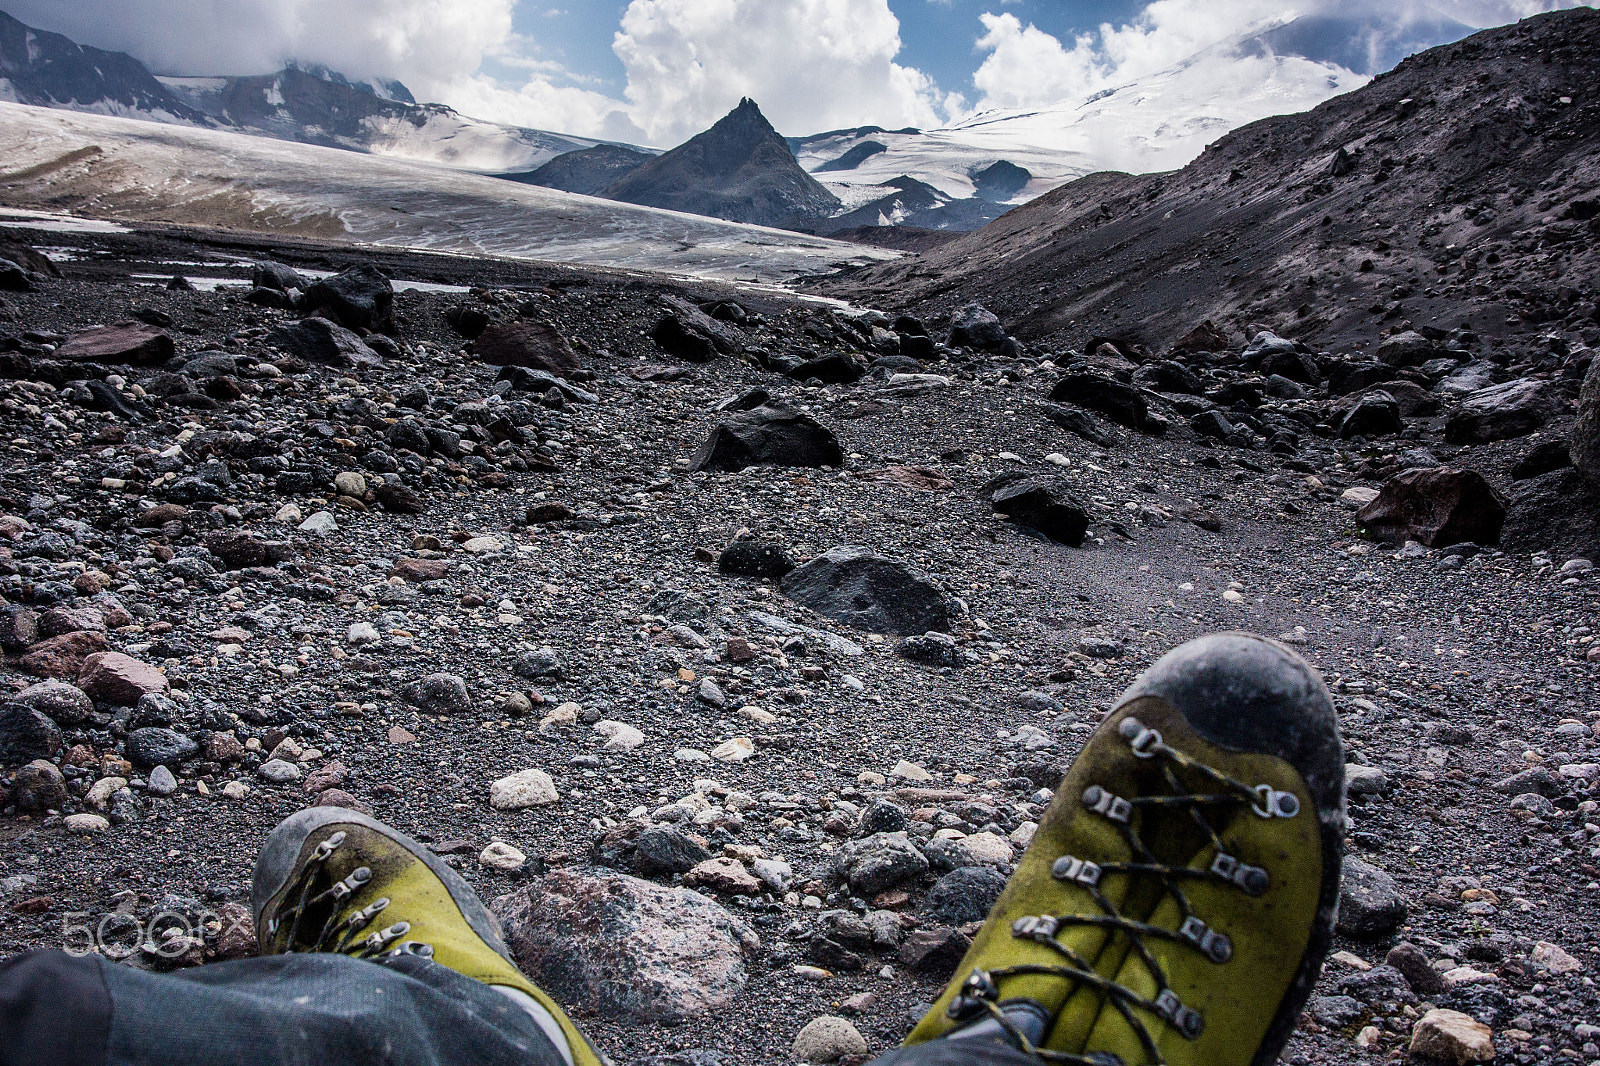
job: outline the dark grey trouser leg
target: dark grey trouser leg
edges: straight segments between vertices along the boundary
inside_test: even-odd
[[[988,1039],[938,1039],[885,1053],[867,1066],[1040,1066],[1039,1060],[1023,1053],[1006,1043]]]
[[[0,1066],[565,1066],[562,1058],[531,1016],[495,990],[424,959],[401,958],[377,964],[336,955],[286,955],[209,965],[168,975],[152,974],[90,956],[77,960],[59,952],[34,952],[0,963]]]

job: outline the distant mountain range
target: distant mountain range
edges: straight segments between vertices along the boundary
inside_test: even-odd
[[[81,46],[62,35],[32,28],[0,11],[0,100],[241,132],[487,172],[528,171],[566,153],[597,146],[596,140],[475,120],[440,104],[418,104],[404,85],[395,81],[357,82],[321,67],[291,65],[270,75],[220,78],[155,77],[137,60],[127,55]]]
[[[1338,14],[1268,19],[1168,69],[1080,100],[1044,108],[985,111],[944,128],[928,130],[864,127],[784,139],[748,100],[707,131],[668,153],[471,119],[439,104],[418,103],[399,81],[356,82],[326,68],[291,65],[271,75],[217,78],[156,77],[131,56],[79,46],[64,36],[33,29],[0,12],[0,100],[223,129],[455,167],[535,185],[740,221],[825,233],[891,225],[960,232],[975,229],[1077,177],[1106,169],[1143,173],[1180,168],[1226,132],[1266,116],[1298,112],[1362,85],[1410,53],[1465,37],[1472,29],[1425,7],[1398,14],[1373,0],[1348,0]]]

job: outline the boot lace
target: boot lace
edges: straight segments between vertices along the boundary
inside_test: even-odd
[[[1232,856],[1206,814],[1246,806],[1261,819],[1293,818],[1301,811],[1297,795],[1264,785],[1252,786],[1211,768],[1165,743],[1160,733],[1131,716],[1120,724],[1119,733],[1139,759],[1160,760],[1162,775],[1171,794],[1123,798],[1098,785],[1090,785],[1081,796],[1084,806],[1118,828],[1134,861],[1097,863],[1066,854],[1053,863],[1052,877],[1087,890],[1102,913],[1028,916],[1014,922],[1011,936],[1044,944],[1064,956],[1066,965],[1024,964],[987,970],[976,968],[948,1009],[950,1017],[967,1021],[987,1012],[1023,1051],[1045,1061],[1080,1066],[1112,1066],[1121,1060],[1106,1053],[1073,1054],[1038,1048],[1003,1009],[998,983],[1009,976],[1038,975],[1060,977],[1099,991],[1133,1030],[1152,1063],[1165,1066],[1151,1032],[1135,1012],[1140,1010],[1156,1017],[1189,1040],[1198,1039],[1205,1027],[1201,1013],[1183,1004],[1147,945],[1147,939],[1184,944],[1218,966],[1228,963],[1233,953],[1232,940],[1196,914],[1181,886],[1188,881],[1222,882],[1253,897],[1262,895],[1270,885],[1267,872]],[[1213,861],[1206,867],[1173,866],[1159,861],[1133,828],[1133,813],[1144,809],[1186,811],[1215,848]],[[1057,937],[1073,927],[1094,927],[1123,933],[1159,988],[1151,999],[1097,973],[1087,959]],[[1101,878],[1109,873],[1156,877],[1178,905],[1182,918],[1175,930],[1127,917],[1100,889]],[[1195,792],[1180,782],[1176,769],[1203,780],[1210,791]]]
[[[335,879],[326,869],[329,858],[343,846],[348,834],[339,830],[318,844],[290,885],[285,898],[295,902],[278,910],[267,922],[268,936],[274,938],[287,922],[288,928],[285,942],[290,951],[345,954],[360,959],[390,958],[405,955],[431,959],[435,951],[431,945],[413,940],[402,940],[411,930],[411,924],[402,920],[362,937],[363,932],[390,904],[389,897],[381,897],[340,919],[345,904],[351,903],[372,879],[371,867],[359,866],[342,879]],[[309,947],[299,948],[304,923],[307,939],[315,926],[316,934]],[[325,909],[326,913],[319,925],[309,914]],[[313,894],[319,882],[328,886]]]

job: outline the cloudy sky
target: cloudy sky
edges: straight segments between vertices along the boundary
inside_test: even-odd
[[[0,0],[0,8],[24,21],[99,47],[130,52],[160,73],[199,75],[266,73],[290,59],[324,64],[355,77],[391,77],[404,81],[420,99],[446,103],[467,114],[528,126],[669,146],[706,127],[745,95],[755,98],[781,131],[800,134],[863,124],[934,127],[987,107],[1030,107],[1070,101],[1168,67],[1259,22],[1298,14],[1348,17],[1368,6],[1392,22],[1397,13],[1434,24],[1496,25],[1578,0]]]

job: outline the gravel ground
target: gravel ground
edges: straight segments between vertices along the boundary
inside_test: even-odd
[[[1440,444],[1444,416],[1410,419],[1402,436],[1345,440],[1307,430],[1289,455],[1199,440],[1169,408],[1163,437],[1112,427],[1115,444],[1094,446],[1044,417],[1046,398],[1069,354],[954,352],[923,379],[807,387],[746,357],[682,363],[651,342],[663,295],[742,303],[745,344],[769,351],[847,351],[852,331],[825,307],[784,297],[500,262],[388,253],[372,259],[397,278],[488,289],[397,294],[395,339],[380,367],[346,370],[285,360],[266,338],[296,314],[244,302],[249,259],[268,256],[331,272],[365,257],[346,250],[159,231],[123,236],[18,234],[0,236],[54,248],[64,275],[6,296],[16,348],[48,363],[55,338],[147,308],[169,315],[178,353],[231,352],[234,372],[163,401],[134,398],[132,418],[92,409],[72,386],[11,379],[0,386],[2,595],[9,604],[60,608],[53,625],[160,668],[171,696],[62,716],[64,789],[31,811],[17,779],[0,825],[0,954],[57,945],[99,927],[103,951],[126,954],[134,919],[245,903],[255,846],[274,823],[333,786],[448,856],[486,900],[514,891],[545,870],[590,868],[600,839],[639,818],[679,823],[741,868],[763,854],[793,868],[784,886],[710,894],[758,935],[742,993],[704,1015],[668,1024],[631,1021],[580,1002],[573,1013],[618,1062],[701,1048],[749,1062],[790,1062],[793,1035],[814,1016],[848,1013],[874,1054],[894,1045],[949,972],[885,943],[828,955],[822,930],[838,910],[896,911],[901,932],[943,926],[927,909],[936,870],[858,901],[831,873],[864,808],[885,797],[912,813],[911,839],[983,837],[994,866],[1026,838],[1051,783],[1122,688],[1166,649],[1208,630],[1242,628],[1286,639],[1324,673],[1336,697],[1361,794],[1351,797],[1350,853],[1394,878],[1365,935],[1344,938],[1285,1057],[1294,1064],[1400,1057],[1428,1004],[1453,1005],[1492,1026],[1502,1061],[1597,1063],[1600,866],[1595,617],[1600,578],[1565,555],[1382,546],[1359,535],[1355,503],[1420,446],[1513,492],[1512,466],[1570,422],[1570,404],[1536,436],[1462,447]],[[840,545],[862,545],[914,565],[955,598],[955,668],[917,665],[896,652],[898,639],[836,624],[791,602],[773,581],[721,573],[717,555],[751,533],[800,562]],[[691,472],[721,402],[758,387],[834,429],[848,457],[844,468]],[[559,409],[533,391],[494,396],[498,370],[466,353],[445,312],[465,303],[501,320],[548,319],[574,345],[584,366]],[[978,489],[1016,470],[1064,477],[1089,512],[1088,537],[1078,549],[1047,540],[995,514]],[[410,454],[385,441],[396,418],[471,435],[503,413],[520,432],[473,455]],[[119,763],[135,730],[168,727],[200,746],[162,771]],[[559,801],[515,812],[490,806],[490,783],[529,768],[548,773]],[[1384,981],[1384,961],[1402,940],[1420,949],[1443,990]],[[217,292],[177,292],[129,276],[179,270],[241,282]],[[269,545],[256,568],[231,569],[212,547],[239,533]],[[415,494],[416,515],[379,504],[384,472]],[[113,389],[151,388],[158,369],[111,368]],[[0,676],[14,691],[37,682],[16,646]],[[479,859],[494,840],[529,857],[515,872]],[[213,936],[181,959],[235,955],[240,945]],[[338,500],[332,476],[355,471],[368,491]],[[69,648],[43,667],[81,682]],[[439,672],[462,679],[418,693],[407,686]],[[133,950],[129,965],[172,966],[159,952]]]

